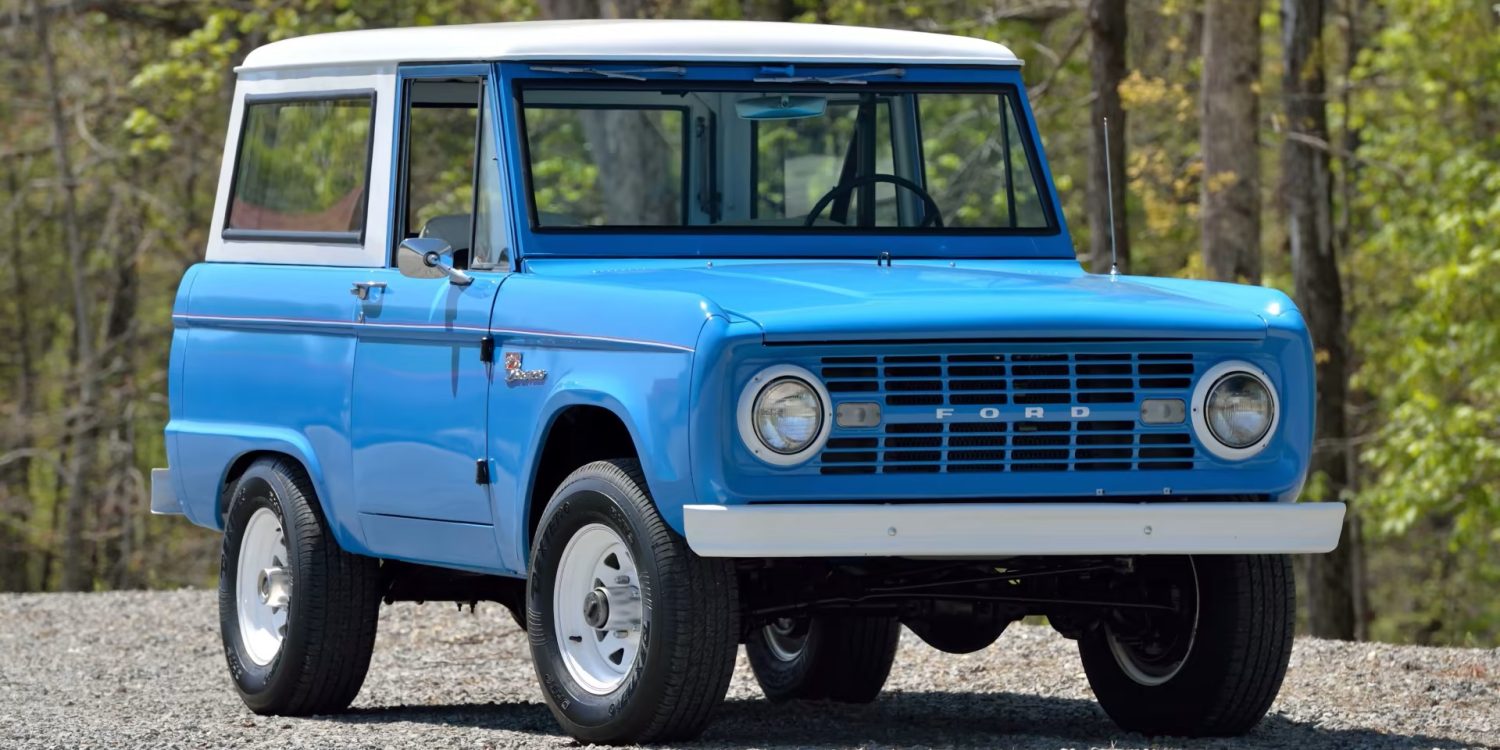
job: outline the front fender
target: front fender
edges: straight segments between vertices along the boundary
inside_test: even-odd
[[[491,417],[491,439],[497,474],[496,511],[504,568],[523,573],[529,552],[527,523],[546,441],[555,424],[567,409],[585,405],[607,410],[622,422],[635,448],[650,491],[665,521],[680,533],[683,529],[682,506],[691,502],[691,484],[688,470],[687,393],[690,353],[595,352],[587,356],[565,352],[540,352],[536,359],[555,373],[559,367],[567,372],[536,403],[534,412]],[[508,397],[522,386],[510,387],[497,382],[496,389],[509,389]]]
[[[491,326],[496,338],[498,362],[508,355],[519,356],[522,369],[544,373],[541,380],[509,382],[498,371],[491,391],[489,433],[495,485],[493,499],[503,567],[518,573],[526,571],[528,520],[538,466],[551,428],[566,409],[579,405],[604,408],[621,420],[634,443],[651,494],[666,523],[680,533],[684,530],[682,507],[694,501],[690,468],[689,414],[694,400],[692,385],[696,341],[706,321],[724,313],[698,295],[641,290],[592,278],[551,278],[522,273],[508,280],[497,303]]]

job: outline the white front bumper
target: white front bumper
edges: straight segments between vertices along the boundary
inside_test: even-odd
[[[1244,554],[1271,553],[1325,553],[1337,547],[1346,506],[1340,503],[1200,502],[1167,502],[1138,504],[1110,503],[919,504],[892,505],[806,504],[726,506],[690,505],[684,507],[687,542],[697,554],[707,557],[853,557],[884,556],[953,557],[999,557],[1027,555]]]

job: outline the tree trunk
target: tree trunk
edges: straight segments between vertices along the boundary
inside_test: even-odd
[[[1295,282],[1295,296],[1312,336],[1316,357],[1317,433],[1311,468],[1315,482],[1327,489],[1322,499],[1341,500],[1349,483],[1348,450],[1345,408],[1347,388],[1347,359],[1343,299],[1340,275],[1333,243],[1332,188],[1328,150],[1312,144],[1328,144],[1325,75],[1322,42],[1324,0],[1282,0],[1284,75],[1283,83],[1288,135],[1281,148],[1282,189]],[[1344,539],[1334,552],[1307,559],[1308,623],[1313,636],[1353,640],[1356,633],[1354,574],[1354,551],[1360,541],[1352,530],[1352,512],[1346,519]]]
[[[1202,220],[1202,254],[1206,275],[1215,280],[1261,282],[1260,239],[1259,146],[1260,0],[1208,0],[1204,13],[1201,142],[1203,165],[1201,206]]]
[[[43,11],[38,0],[32,0],[33,19],[49,94],[52,143],[63,207],[63,230],[74,303],[73,319],[75,342],[74,372],[78,388],[75,405],[79,423],[67,425],[72,434],[73,452],[67,464],[65,492],[62,557],[62,587],[66,590],[85,590],[91,587],[90,567],[85,565],[84,543],[85,507],[95,448],[90,422],[96,405],[93,341],[89,295],[86,285],[86,251],[79,231],[80,217],[77,195],[77,179],[68,150],[67,124],[62,105],[62,86],[50,39],[48,13]]]
[[[1090,68],[1093,91],[1088,192],[1087,198],[1090,233],[1089,267],[1093,273],[1108,273],[1111,268],[1111,204],[1118,265],[1123,273],[1129,265],[1130,249],[1125,207],[1126,118],[1119,94],[1119,85],[1126,73],[1126,42],[1127,20],[1124,0],[1090,0],[1087,15],[1090,37]],[[1108,169],[1112,174],[1112,180],[1106,170],[1104,121],[1107,117],[1109,150]]]
[[[31,346],[33,331],[31,320],[33,301],[27,297],[27,269],[22,252],[28,240],[19,220],[19,201],[8,200],[8,251],[6,263],[12,278],[11,288],[6,291],[14,305],[14,336],[17,372],[13,391],[5,397],[12,400],[15,409],[6,428],[6,435],[0,439],[0,455],[27,448],[34,428],[32,421],[35,410],[36,359]],[[32,516],[33,504],[29,494],[31,459],[29,455],[19,455],[0,467],[0,591],[24,591],[29,589],[27,530]],[[17,196],[21,188],[15,171],[7,171],[5,180],[8,199]]]
[[[1338,165],[1342,180],[1339,203],[1341,214],[1335,234],[1334,248],[1336,253],[1347,258],[1353,243],[1355,184],[1360,166],[1356,155],[1361,139],[1360,130],[1350,125],[1354,109],[1352,81],[1363,39],[1359,31],[1358,0],[1343,0],[1345,38],[1343,68],[1341,74],[1343,95],[1343,148]],[[1362,544],[1362,521],[1358,514],[1351,514],[1343,532],[1346,543],[1350,545],[1354,622],[1354,639],[1363,641],[1369,639],[1368,628],[1371,619],[1368,595],[1368,559]],[[1358,435],[1376,426],[1368,424],[1373,411],[1368,405],[1369,393],[1351,386],[1344,414],[1365,414],[1363,419],[1349,417],[1345,427],[1347,434]],[[1351,445],[1345,452],[1351,496],[1358,493],[1363,473],[1356,450]],[[1345,365],[1345,373],[1356,372],[1360,366],[1355,348],[1351,345]],[[1344,330],[1353,326],[1352,315],[1345,315]]]

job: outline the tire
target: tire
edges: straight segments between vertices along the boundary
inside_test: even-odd
[[[378,560],[343,552],[331,534],[304,469],[287,459],[260,459],[239,478],[231,490],[222,547],[219,592],[221,634],[230,673],[245,704],[257,714],[298,716],[339,712],[348,707],[357,694],[366,676],[376,634],[381,579]],[[285,607],[272,607],[284,595]]]
[[[1192,599],[1193,607],[1183,607],[1180,623],[1193,622],[1191,629],[1176,628],[1176,634],[1189,633],[1185,652],[1180,651],[1181,639],[1159,638],[1155,642],[1175,644],[1152,653],[1149,647],[1128,644],[1128,636],[1116,636],[1112,618],[1089,630],[1079,640],[1080,654],[1087,678],[1102,708],[1120,728],[1148,735],[1201,736],[1234,736],[1246,733],[1263,718],[1278,693],[1288,666],[1295,626],[1295,592],[1290,560],[1285,555],[1225,555],[1169,558],[1141,558],[1142,564],[1186,566],[1191,587],[1183,586],[1182,602]]]
[[[830,700],[849,703],[870,703],[878,697],[890,673],[899,644],[900,624],[894,617],[816,616],[799,622],[783,621],[753,631],[746,640],[746,652],[755,677],[766,697],[773,702],[793,700]]]
[[[615,460],[590,463],[571,474],[556,491],[541,519],[532,548],[527,591],[527,624],[535,669],[548,707],[566,732],[583,743],[616,744],[684,740],[700,734],[726,693],[737,655],[738,623],[736,572],[730,560],[699,558],[657,513],[636,460]]]

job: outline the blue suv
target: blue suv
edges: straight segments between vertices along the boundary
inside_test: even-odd
[[[152,508],[224,532],[219,607],[228,670],[254,712],[293,715],[341,711],[356,697],[368,667],[381,601],[500,602],[528,632],[542,695],[565,731],[586,743],[683,740],[700,732],[725,693],[741,643],[767,699],[875,700],[895,662],[901,626],[943,652],[968,653],[990,646],[1010,623],[1037,614],[1078,645],[1088,680],[1105,711],[1124,728],[1153,734],[1224,735],[1246,732],[1266,713],[1287,668],[1296,610],[1288,553],[1327,552],[1337,544],[1344,505],[1299,502],[1314,431],[1312,347],[1290,299],[1270,288],[1085,273],[1079,267],[1013,53],[989,41],[901,31],[745,22],[584,21],[358,31],[283,40],[250,52],[238,74],[206,261],[188,269],[175,301],[166,468],[153,472]]]

